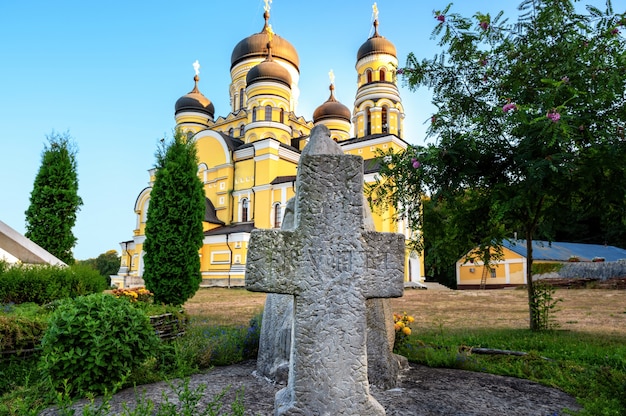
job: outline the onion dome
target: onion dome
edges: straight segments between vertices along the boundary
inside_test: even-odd
[[[396,53],[396,49],[394,45],[388,40],[382,36],[379,35],[378,30],[378,20],[376,19],[373,24],[375,29],[374,35],[367,40],[359,49],[357,55],[357,62],[364,57],[373,54],[388,54],[397,57]]]
[[[243,60],[250,58],[262,58],[268,55],[267,45],[270,39],[270,31],[268,23],[269,17],[269,12],[265,11],[264,16],[265,24],[261,32],[252,35],[240,41],[235,47],[231,55],[231,69],[238,63]],[[277,58],[279,58],[289,62],[299,69],[299,57],[293,45],[283,38],[277,35],[273,35],[272,38],[273,55]]]
[[[203,113],[207,115],[213,120],[215,109],[213,103],[200,92],[198,88],[198,84],[199,78],[197,74],[194,77],[195,84],[193,90],[187,94],[181,97],[176,101],[175,108],[175,114],[190,111]]]
[[[316,109],[313,114],[313,119],[314,123],[327,119],[342,119],[350,122],[351,118],[351,113],[349,109],[344,105],[335,99],[334,94],[334,85],[330,83],[330,96],[328,100],[318,107]]]
[[[246,78],[246,85],[249,86],[256,82],[268,81],[279,82],[290,88],[292,79],[287,69],[277,62],[273,60],[272,53],[273,55],[273,39],[269,44],[267,49],[268,51],[268,55],[266,59],[248,71]]]

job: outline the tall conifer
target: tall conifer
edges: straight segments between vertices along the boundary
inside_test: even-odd
[[[26,236],[34,242],[67,264],[73,264],[74,260],[72,250],[78,240],[72,233],[80,207],[83,203],[78,193],[78,183],[76,153],[72,140],[68,133],[60,134],[54,132],[47,138],[49,143],[45,147],[42,156],[42,163],[36,177],[30,199],[30,205],[26,212]]]
[[[151,192],[146,224],[144,249],[146,253],[144,257],[145,268],[143,277],[147,288],[154,293],[154,300],[160,303],[180,305],[195,294],[201,281],[199,251],[203,242],[203,220],[205,207],[203,186],[197,175],[198,163],[195,141],[189,140],[185,134],[177,130],[172,141],[163,144],[156,154],[157,164],[154,184]]]

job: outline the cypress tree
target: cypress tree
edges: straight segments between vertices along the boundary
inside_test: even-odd
[[[154,302],[176,305],[180,305],[195,294],[201,281],[199,251],[203,241],[203,220],[205,207],[203,186],[197,175],[198,158],[194,141],[188,140],[186,135],[177,130],[172,141],[161,146],[156,155],[156,173],[147,216],[144,248],[145,252],[144,261],[145,268],[143,277],[147,288],[154,293]]]
[[[74,260],[72,250],[78,240],[71,231],[75,224],[78,212],[83,203],[78,194],[78,183],[76,153],[72,140],[68,133],[58,134],[54,132],[47,138],[49,143],[45,146],[42,156],[42,162],[36,177],[30,199],[30,205],[26,212],[26,231],[25,236],[67,264],[73,264]]]

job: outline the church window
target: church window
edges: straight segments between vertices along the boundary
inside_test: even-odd
[[[229,136],[233,137],[234,133],[234,129],[232,126],[229,130]]]
[[[281,204],[279,203],[275,203],[274,206],[274,228],[280,228],[281,226],[281,219],[282,215]]]
[[[256,120],[256,107],[253,107],[252,110],[252,121],[255,122]]]
[[[379,71],[379,77],[380,81],[385,81],[386,76],[386,72],[384,68],[381,68]]]
[[[284,113],[285,113],[284,109],[281,108],[280,111],[280,123],[284,123]]]
[[[370,135],[371,133],[371,114],[370,109],[368,106],[366,109],[366,121],[365,119],[366,127],[366,135]]]
[[[245,131],[245,126],[243,125],[241,125],[239,129],[239,135],[240,137],[244,137]]]
[[[239,109],[242,109],[244,106],[244,90],[242,87],[239,91]]]
[[[269,105],[268,104],[265,108],[265,120],[268,121],[272,121],[272,107]]]
[[[366,77],[367,83],[371,83],[372,81],[372,72],[369,68],[367,71],[366,69]]]
[[[382,124],[382,133],[387,133],[389,132],[388,123],[388,107],[383,105],[382,110],[381,118]]]
[[[245,222],[248,221],[249,209],[249,201],[247,198],[243,198],[241,202],[241,222]]]

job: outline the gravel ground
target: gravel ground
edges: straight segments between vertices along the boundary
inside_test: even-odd
[[[440,416],[550,416],[561,415],[564,408],[575,410],[580,409],[575,399],[557,389],[549,388],[527,380],[452,369],[435,369],[417,365],[412,365],[402,373],[400,385],[392,390],[382,390],[372,385],[371,393],[385,409],[388,416]],[[206,373],[191,376],[189,387],[193,389],[204,384],[206,388],[201,403],[207,403],[225,388],[231,386],[224,399],[224,403],[233,403],[237,390],[244,388],[245,415],[273,415],[274,395],[282,386],[271,383],[254,375],[255,361],[249,361],[236,365],[216,368]],[[124,402],[130,410],[134,408],[140,396],[157,404],[163,401],[163,393],[167,396],[170,402],[176,402],[177,396],[166,383],[162,382],[119,391],[110,402],[112,415],[122,414]],[[51,408],[40,414],[44,416],[51,416],[59,414]],[[81,409],[85,403],[78,403],[75,409]]]

